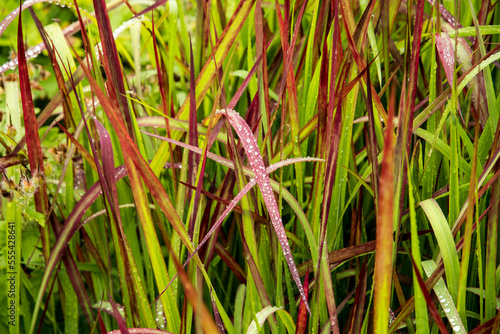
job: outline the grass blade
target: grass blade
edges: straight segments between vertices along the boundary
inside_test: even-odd
[[[456,333],[465,333],[467,332],[461,320],[452,297],[449,292],[443,279],[441,277],[434,287],[439,302],[450,323],[452,330]],[[436,269],[436,264],[431,260],[421,262],[427,277],[430,277]]]
[[[385,135],[384,156],[381,168],[379,194],[379,204],[377,216],[376,249],[374,283],[374,332],[379,334],[387,332],[389,320],[389,312],[391,296],[391,279],[393,255],[393,232],[394,204],[394,136],[392,128],[393,108],[390,108],[388,125]]]
[[[455,243],[448,224],[445,217],[436,201],[433,199],[429,199],[419,203],[426,215],[434,231],[442,256],[447,277],[447,282],[448,288],[453,299],[455,302],[457,300],[458,292],[458,280],[460,273],[458,256],[455,249]]]
[[[264,163],[258,149],[257,143],[250,129],[244,120],[234,110],[221,110],[220,113],[228,117],[229,121],[240,137],[242,143],[255,174],[255,178],[260,188],[271,218],[272,223],[278,237],[284,255],[295,282],[304,301],[306,301],[306,308],[310,314],[310,310],[304,290],[292,255],[281,219],[276,201],[274,197],[268,175],[265,171]]]

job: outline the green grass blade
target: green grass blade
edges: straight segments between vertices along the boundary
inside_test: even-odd
[[[455,247],[455,243],[445,216],[436,201],[432,199],[428,199],[419,203],[431,224],[439,246],[444,264],[447,277],[447,282],[448,288],[453,299],[455,302],[457,300],[458,292],[458,279],[460,275],[459,262]]]
[[[433,288],[438,298],[440,304],[449,321],[453,331],[456,333],[467,333],[457,310],[453,299],[443,279],[441,277]],[[422,264],[427,277],[430,277],[436,268],[436,264],[432,259],[427,261],[423,261]]]

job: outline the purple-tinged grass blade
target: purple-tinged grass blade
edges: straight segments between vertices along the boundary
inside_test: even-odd
[[[280,31],[282,48],[285,56],[284,72],[280,90],[279,100],[283,98],[285,90],[284,85],[286,84],[288,107],[282,109],[282,120],[281,125],[284,126],[285,110],[288,110],[288,114],[290,122],[291,138],[291,142],[293,146],[293,155],[298,158],[301,154],[300,141],[298,140],[300,128],[299,113],[299,106],[296,80],[292,63],[293,56],[297,38],[303,15],[308,1],[303,1],[298,15],[290,46],[287,38],[290,23],[289,10],[290,1],[285,1],[285,20],[284,25],[281,19],[281,14],[278,10],[278,20]],[[294,179],[297,190],[297,196],[300,204],[303,200],[303,183],[298,181],[303,178],[303,169],[300,163],[295,166],[296,177]],[[280,100],[277,101],[279,106]]]
[[[218,309],[216,302],[211,297],[213,313],[214,313],[215,322],[219,330],[219,333],[223,333],[227,332],[227,331],[224,325],[219,312]]]
[[[435,34],[436,47],[448,81],[449,85],[453,85],[453,81],[455,61],[455,54],[450,37],[445,33],[440,34]]]
[[[108,132],[102,124],[98,120],[95,116],[93,120],[99,135],[100,146],[101,148],[102,172],[102,178],[103,176],[106,182],[100,181],[103,182],[103,186],[107,186],[107,189],[109,196],[108,200],[111,207],[115,214],[115,218],[121,227],[121,220],[118,205],[118,195],[116,185],[116,180],[114,172],[114,157],[112,145],[110,136]]]
[[[190,38],[190,88],[189,97],[190,101],[189,118],[189,144],[193,146],[198,147],[197,114],[196,102],[195,81],[195,74],[192,43]],[[198,160],[193,152],[189,152],[189,158],[188,165],[189,167],[190,177],[188,177],[188,181],[192,184],[192,175],[194,172],[193,166],[198,163]]]
[[[492,197],[491,204],[492,207],[488,214],[486,229],[486,248],[485,271],[485,291],[486,295],[485,302],[485,318],[489,319],[496,310],[495,292],[496,280],[496,267],[498,252],[498,224],[500,213],[500,180],[494,177],[488,182],[492,182],[491,199]],[[500,168],[499,164],[495,164],[494,167],[495,175],[500,174]],[[498,143],[493,147],[498,149]],[[488,297],[489,293],[492,297]]]
[[[324,140],[324,145],[323,149],[327,159],[324,169],[324,194],[321,212],[321,218],[319,248],[318,267],[322,272],[322,278],[328,310],[331,329],[333,333],[340,333],[337,318],[337,311],[330,272],[326,259],[328,249],[325,240],[327,235],[329,215],[331,204],[332,193],[335,187],[335,179],[340,141],[340,137],[342,118],[342,98],[339,99],[337,105],[335,105],[335,97],[336,89],[335,85],[337,74],[337,65],[339,61],[338,52],[335,48],[337,47],[340,29],[338,16],[339,6],[339,0],[334,3],[333,13],[335,18],[330,59],[330,94],[328,99],[327,114],[327,121]],[[336,90],[340,90],[341,85],[338,86]]]
[[[165,4],[168,0],[159,0],[157,1],[145,9],[135,15],[134,18],[136,18],[161,6]]]
[[[261,115],[262,125],[263,132],[270,134],[269,129],[271,122],[271,109],[269,93],[269,78],[267,62],[267,57],[263,56],[267,54],[268,45],[267,43],[268,37],[265,30],[262,7],[262,0],[257,0],[255,7],[255,26],[256,52],[256,56],[262,59],[262,63],[259,67],[257,73]],[[267,151],[265,157],[270,160],[273,155],[271,141],[267,139],[270,137],[266,134],[263,141],[264,150]]]
[[[104,126],[94,117],[93,119],[98,133],[101,149],[102,171],[101,182],[107,189],[105,192],[112,216],[111,223],[113,238],[117,255],[118,269],[122,292],[124,295],[124,303],[129,316],[133,316],[133,312],[137,311],[146,324],[151,325],[154,321],[150,310],[147,308],[146,295],[139,276],[132,274],[138,270],[135,261],[131,253],[123,227],[119,209],[118,194],[116,185],[117,181],[114,171],[114,154],[110,135]],[[134,163],[126,160],[130,157],[124,156],[127,168]],[[133,188],[136,188],[134,183]]]
[[[330,125],[327,126],[327,134],[331,133],[331,137],[327,135],[327,141],[331,143],[327,146],[329,149],[327,163],[325,169],[326,174],[325,183],[325,198],[322,210],[322,217],[320,233],[320,255],[318,260],[322,262],[320,265],[323,275],[323,281],[325,288],[325,296],[329,313],[331,328],[334,333],[340,333],[338,325],[336,308],[332,282],[328,266],[324,262],[322,254],[327,252],[327,246],[325,241],[328,227],[328,219],[330,210],[332,193],[334,188],[337,165],[338,153],[341,131],[342,100],[340,100],[333,122],[333,130]]]
[[[317,145],[316,146],[316,155],[321,157],[326,158],[326,151],[323,147],[325,142],[326,136],[327,121],[328,109],[328,73],[329,75],[328,66],[329,62],[327,40],[327,34],[323,41],[323,52],[321,60],[320,75],[319,79],[318,92],[318,111],[317,115],[318,119]]]
[[[245,272],[238,263],[230,254],[221,244],[217,242],[214,249],[216,253],[228,266],[233,272],[237,278],[241,281],[241,283],[246,285],[247,283],[247,276]]]
[[[399,120],[397,140],[398,144],[395,155],[396,179],[396,183],[401,192],[401,198],[403,200],[405,192],[406,176],[405,170],[407,165],[404,162],[405,157],[410,155],[411,136],[415,110],[415,103],[417,86],[420,55],[425,0],[418,0],[416,14],[416,18],[411,53],[410,66],[408,78],[409,82],[403,108],[398,116]],[[400,212],[403,204],[401,199],[400,203]],[[403,168],[403,172],[401,174],[401,168]]]
[[[25,52],[23,37],[22,21],[21,14],[19,14],[18,35],[18,44],[19,78],[25,130],[27,139],[28,159],[32,173],[40,173],[43,177],[44,171],[43,156],[38,129],[31,91],[30,81]],[[35,200],[37,211],[41,213],[45,213],[47,206],[46,182],[41,182],[39,190],[35,194]]]
[[[341,12],[346,18],[350,18],[350,20],[343,20],[347,38],[349,49],[356,64],[359,68],[365,70],[369,67],[365,64],[364,59],[360,54],[357,48],[357,45],[353,35],[351,35],[351,30],[349,30],[349,23],[354,25],[353,21],[352,13],[344,8],[344,4],[340,9],[342,10]],[[380,115],[384,121],[387,121],[387,114],[383,105],[373,85],[366,87],[372,91],[373,102]],[[364,31],[355,30],[355,34],[357,35],[358,39],[365,35],[366,31],[368,28],[368,21],[370,17],[364,16],[366,23],[364,26]],[[373,0],[370,4],[374,5]],[[363,75],[361,78],[366,80]]]
[[[169,106],[165,95],[166,91],[165,84],[163,80],[162,66],[162,62],[160,62],[159,51],[158,51],[156,35],[154,15],[152,15],[152,32],[153,46],[156,65],[157,75],[160,93],[162,101],[163,107],[163,113],[166,115],[170,114],[168,113]],[[171,138],[171,131],[170,122],[168,117],[164,117],[164,120],[166,129],[167,137]],[[169,144],[169,154],[171,158],[171,163],[175,163],[173,151],[173,148],[171,144]],[[176,173],[175,169],[172,169],[172,173],[176,178]],[[173,187],[176,187],[175,183]],[[177,191],[174,192],[177,193]]]
[[[279,210],[262,157],[260,154],[256,139],[252,134],[250,129],[246,122],[235,111],[226,109],[217,111],[226,116],[233,127],[236,131],[240,138],[255,176],[256,181],[259,186],[271,219],[274,228],[281,246],[283,253],[295,282],[304,301],[306,301],[306,307],[309,313],[311,312],[307,301],[307,297],[304,291],[288,242],[286,234],[280,215]]]
[[[99,309],[98,311],[98,321],[100,332],[102,334],[108,333],[107,332],[107,331],[103,320]]]
[[[286,15],[287,17],[289,11],[285,10],[285,22],[281,16],[281,12],[279,9],[279,5],[278,1],[275,1],[275,5],[277,10],[278,26],[279,24],[282,46],[282,48],[285,55],[285,59],[283,77],[279,91],[278,96],[279,96],[278,105],[280,104],[285,88],[285,84],[289,85],[288,84],[288,75],[294,76],[292,67],[291,69],[293,57],[293,51],[295,47],[296,42],[300,25],[304,12],[306,6],[308,1],[304,1],[301,6],[297,19],[291,43],[288,46],[288,33]],[[295,87],[290,86],[286,88],[292,89],[291,95],[296,88]],[[294,78],[291,83],[296,80]],[[295,99],[297,97],[295,91]]]

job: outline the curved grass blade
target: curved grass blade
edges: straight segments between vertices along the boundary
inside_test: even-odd
[[[437,202],[433,199],[428,199],[419,203],[426,215],[433,228],[443,259],[447,280],[447,284],[454,301],[457,301],[458,291],[458,280],[460,273],[460,267],[457,253],[455,247],[455,243],[450,229],[446,219]]]
[[[463,324],[461,320],[452,298],[444,281],[441,277],[433,288],[443,309],[443,310],[447,317],[454,332],[457,333],[463,334],[467,333]],[[433,260],[430,260],[422,262],[422,266],[425,272],[427,277],[430,277],[435,270],[436,269],[436,265]]]
[[[286,328],[288,333],[295,333],[295,326],[289,314],[285,311],[278,307],[272,306],[267,306],[255,315],[258,322],[258,326],[254,319],[248,328],[246,334],[255,334],[260,333],[259,328],[261,328],[266,320],[271,315],[276,312],[284,322]]]
[[[272,190],[268,175],[265,170],[266,169],[255,138],[252,134],[252,132],[248,125],[234,110],[219,110],[216,112],[226,116],[233,127],[236,131],[240,138],[255,176],[257,182],[261,191],[266,206],[269,212],[270,218],[279,240],[284,255],[292,275],[303,299],[306,303],[306,307],[309,313],[311,312],[307,301],[307,297],[305,293],[292,255],[281,219],[278,206]]]
[[[411,260],[413,267],[418,283],[427,303],[430,312],[439,329],[442,334],[446,334],[447,332],[446,328],[439,314],[426,287],[422,277],[416,264],[412,257]]]

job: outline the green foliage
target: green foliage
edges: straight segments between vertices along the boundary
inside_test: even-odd
[[[73,2],[29,1],[22,14],[22,34],[18,27],[17,1],[6,0],[0,9],[0,64],[0,142],[1,201],[0,212],[0,305],[14,304],[15,323],[10,323],[10,309],[0,309],[0,333],[91,332],[103,325],[107,331],[143,328],[176,333],[215,332],[222,328],[229,333],[335,332],[361,333],[498,331],[500,325],[498,229],[500,206],[500,132],[498,110],[500,99],[500,7],[487,1],[471,0],[457,8],[453,0],[432,5],[423,1],[303,1],[220,0],[208,1],[109,1],[105,10],[99,0],[78,0],[79,14]],[[17,55],[25,42],[27,62]],[[21,71],[8,62],[19,58]]]

